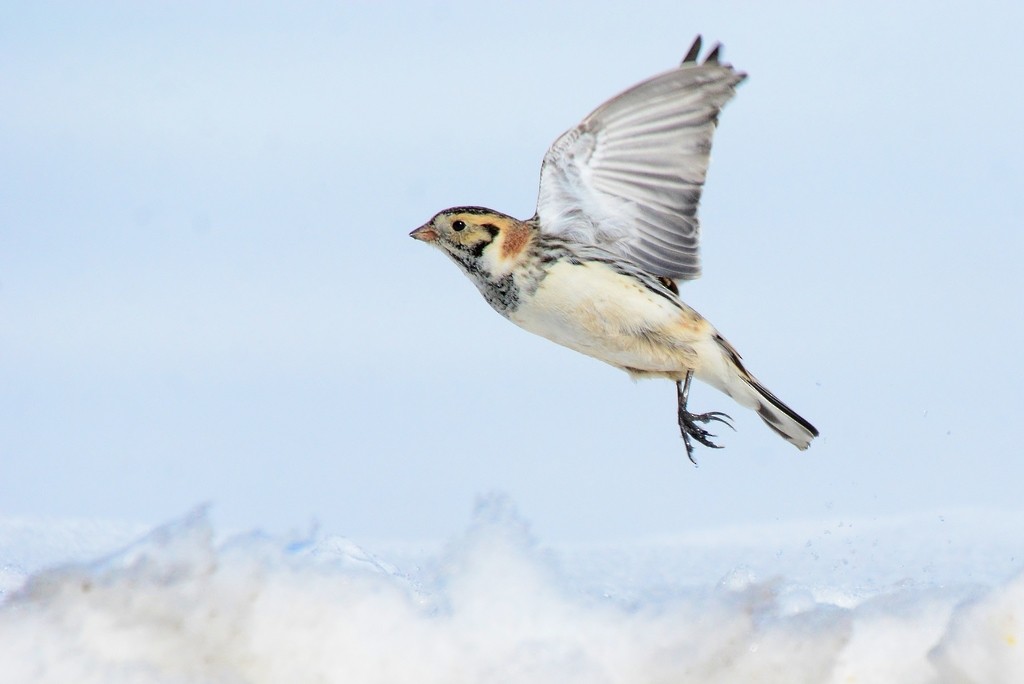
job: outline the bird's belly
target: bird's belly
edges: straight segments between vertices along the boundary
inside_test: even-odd
[[[694,311],[685,305],[650,289],[641,282],[599,262],[588,262],[577,265],[562,261],[552,267],[535,292],[521,299],[519,307],[508,317],[522,328],[562,345],[638,375],[649,374],[675,376],[694,366],[696,361],[694,348],[706,335],[707,323]]]

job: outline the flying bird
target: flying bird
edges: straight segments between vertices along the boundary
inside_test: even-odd
[[[737,351],[706,319],[679,298],[678,283],[700,276],[698,205],[709,162],[712,138],[720,111],[746,76],[721,60],[719,44],[700,62],[701,36],[697,37],[680,66],[636,85],[603,104],[555,141],[543,158],[536,214],[524,221],[487,208],[468,206],[445,209],[410,235],[440,249],[461,268],[497,312],[524,329],[626,371],[632,378],[666,378],[676,383],[678,423],[689,459],[696,464],[691,438],[708,447],[721,448],[704,426],[716,421],[732,427],[729,416],[723,412],[692,413],[686,407],[693,376],[755,411],[773,431],[802,450],[819,434],[816,428],[777,398],[746,370]]]

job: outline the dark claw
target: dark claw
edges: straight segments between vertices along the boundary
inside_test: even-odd
[[[698,425],[697,421],[706,423],[714,417],[707,414],[697,415],[681,410],[678,417],[679,426],[689,460],[696,466],[697,464],[694,454],[691,437],[704,446],[712,448],[721,448],[721,446],[712,442],[710,438],[716,437]]]
[[[688,373],[684,383],[677,383],[677,389],[679,402],[678,411],[678,422],[689,460],[696,466],[691,437],[704,446],[717,449],[723,448],[710,440],[717,437],[696,423],[708,424],[713,421],[720,422],[735,430],[730,416],[722,412],[715,411],[699,414],[693,414],[686,410],[689,387],[692,373]]]
[[[696,423],[707,423],[713,420],[732,426],[723,418],[728,418],[726,414],[716,415],[718,412],[702,414],[694,414],[684,411],[679,414],[679,424],[689,459],[696,464],[691,443],[689,439],[691,437],[704,446],[717,449],[723,447],[710,440],[716,436]]]
[[[724,424],[735,431],[735,426],[731,423],[732,419],[729,415],[719,411],[714,411],[701,414],[689,414],[689,419],[696,422],[707,423],[712,421],[716,421]]]

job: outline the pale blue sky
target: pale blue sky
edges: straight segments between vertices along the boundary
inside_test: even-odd
[[[0,515],[99,517],[159,523],[207,500],[224,525],[288,530],[316,520],[330,533],[389,538],[443,537],[462,527],[477,493],[506,490],[545,539],[609,539],[645,537],[746,522],[1021,506],[1022,315],[1020,206],[1024,110],[1015,85],[1024,70],[1018,39],[1024,12],[1017,3],[796,3],[508,4],[281,3],[192,3],[44,3],[0,8],[0,471]],[[701,386],[691,407],[732,413],[740,431],[722,435],[726,450],[699,450],[700,469],[689,466],[675,424],[674,388],[666,382],[631,383],[624,374],[522,332],[493,313],[454,265],[406,235],[442,207],[477,203],[525,218],[533,212],[540,161],[549,143],[607,97],[678,62],[696,33],[726,43],[725,58],[750,75],[722,116],[702,208],[704,276],[682,294],[732,341],[764,384],[819,427],[823,436],[805,454],[796,451],[723,396]]]

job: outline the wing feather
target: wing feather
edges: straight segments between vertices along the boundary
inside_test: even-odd
[[[700,42],[699,36],[681,66],[638,84],[605,103],[554,142],[543,161],[537,215],[543,231],[599,247],[629,259],[649,273],[674,279],[693,279],[700,275],[698,206],[708,165],[713,133],[721,110],[746,75],[718,61],[718,46],[704,63],[696,63]]]

